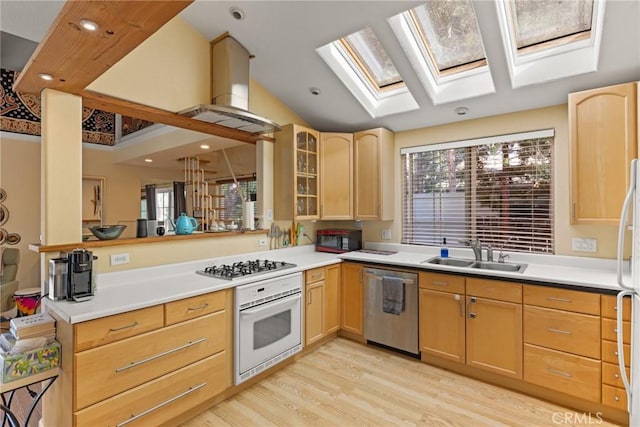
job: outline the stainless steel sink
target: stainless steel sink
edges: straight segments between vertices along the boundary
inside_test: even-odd
[[[465,259],[449,258],[433,257],[435,258],[428,259],[422,262],[423,263],[442,265],[452,266],[457,267],[470,267],[476,261]]]
[[[523,273],[526,268],[528,264],[511,263],[503,263],[484,261],[479,261],[471,263],[470,267],[473,268],[498,271],[513,272]]]

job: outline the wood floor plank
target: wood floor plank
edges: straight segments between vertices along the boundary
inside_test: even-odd
[[[329,342],[285,368],[185,423],[180,427],[225,426],[241,427],[266,426],[354,427],[359,426],[472,426],[476,427],[517,426],[527,427],[556,425],[554,414],[572,413],[565,408],[431,366],[395,353],[338,338]],[[597,420],[599,426],[608,427],[616,425]]]

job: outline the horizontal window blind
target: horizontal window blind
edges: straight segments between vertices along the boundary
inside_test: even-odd
[[[243,202],[245,201],[245,197],[249,197],[250,199],[255,201],[256,189],[256,180],[254,176],[253,178],[243,179],[239,178],[237,184],[232,180],[215,184],[213,192],[215,199],[215,205],[218,212],[218,220],[225,221],[242,221]],[[254,209],[257,207],[254,204]]]
[[[449,246],[465,246],[464,241],[478,239],[485,245],[490,244],[495,248],[522,252],[553,253],[552,164],[553,130],[526,134],[510,135],[474,140],[472,144],[460,143],[415,147],[401,151],[403,198],[402,243],[421,245],[440,245],[445,237]]]

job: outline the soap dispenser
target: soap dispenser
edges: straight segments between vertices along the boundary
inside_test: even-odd
[[[446,245],[446,238],[443,238],[442,246],[440,252],[440,257],[443,258],[448,258],[448,249]]]

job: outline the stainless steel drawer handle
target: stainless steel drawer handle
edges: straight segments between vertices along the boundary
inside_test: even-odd
[[[548,371],[553,374],[561,376],[568,378],[571,378],[573,375],[569,373],[561,371],[556,370],[551,368],[548,368]]]
[[[560,302],[570,303],[573,302],[569,299],[556,297],[547,297],[547,300],[551,301]]]
[[[111,328],[110,327],[109,332],[115,332],[123,330],[132,328],[138,325],[138,322],[136,321],[132,323],[121,327],[115,328]]]
[[[175,401],[192,393],[205,386],[207,383],[205,382],[190,388],[184,392],[177,395],[163,402],[136,415],[133,415],[128,419],[116,425],[116,427],[121,427],[126,425],[142,417]]]
[[[616,402],[620,400],[620,398],[616,395],[614,398],[614,399]]]
[[[616,373],[614,373],[614,377],[615,379],[619,379],[621,377]]]
[[[191,347],[195,345],[203,342],[207,340],[207,338],[201,338],[170,350],[149,357],[135,362],[131,362],[130,364],[116,369],[115,372],[118,373],[140,365],[154,360],[171,354],[184,349]]]
[[[196,311],[205,309],[210,305],[207,303],[205,303],[201,305],[196,307],[190,307],[189,306],[188,311]]]
[[[433,286],[434,285],[441,286],[448,286],[448,283],[447,282],[437,281],[432,281]]]
[[[554,333],[562,334],[567,335],[572,335],[572,332],[570,331],[566,331],[553,328],[547,328],[548,331]]]

